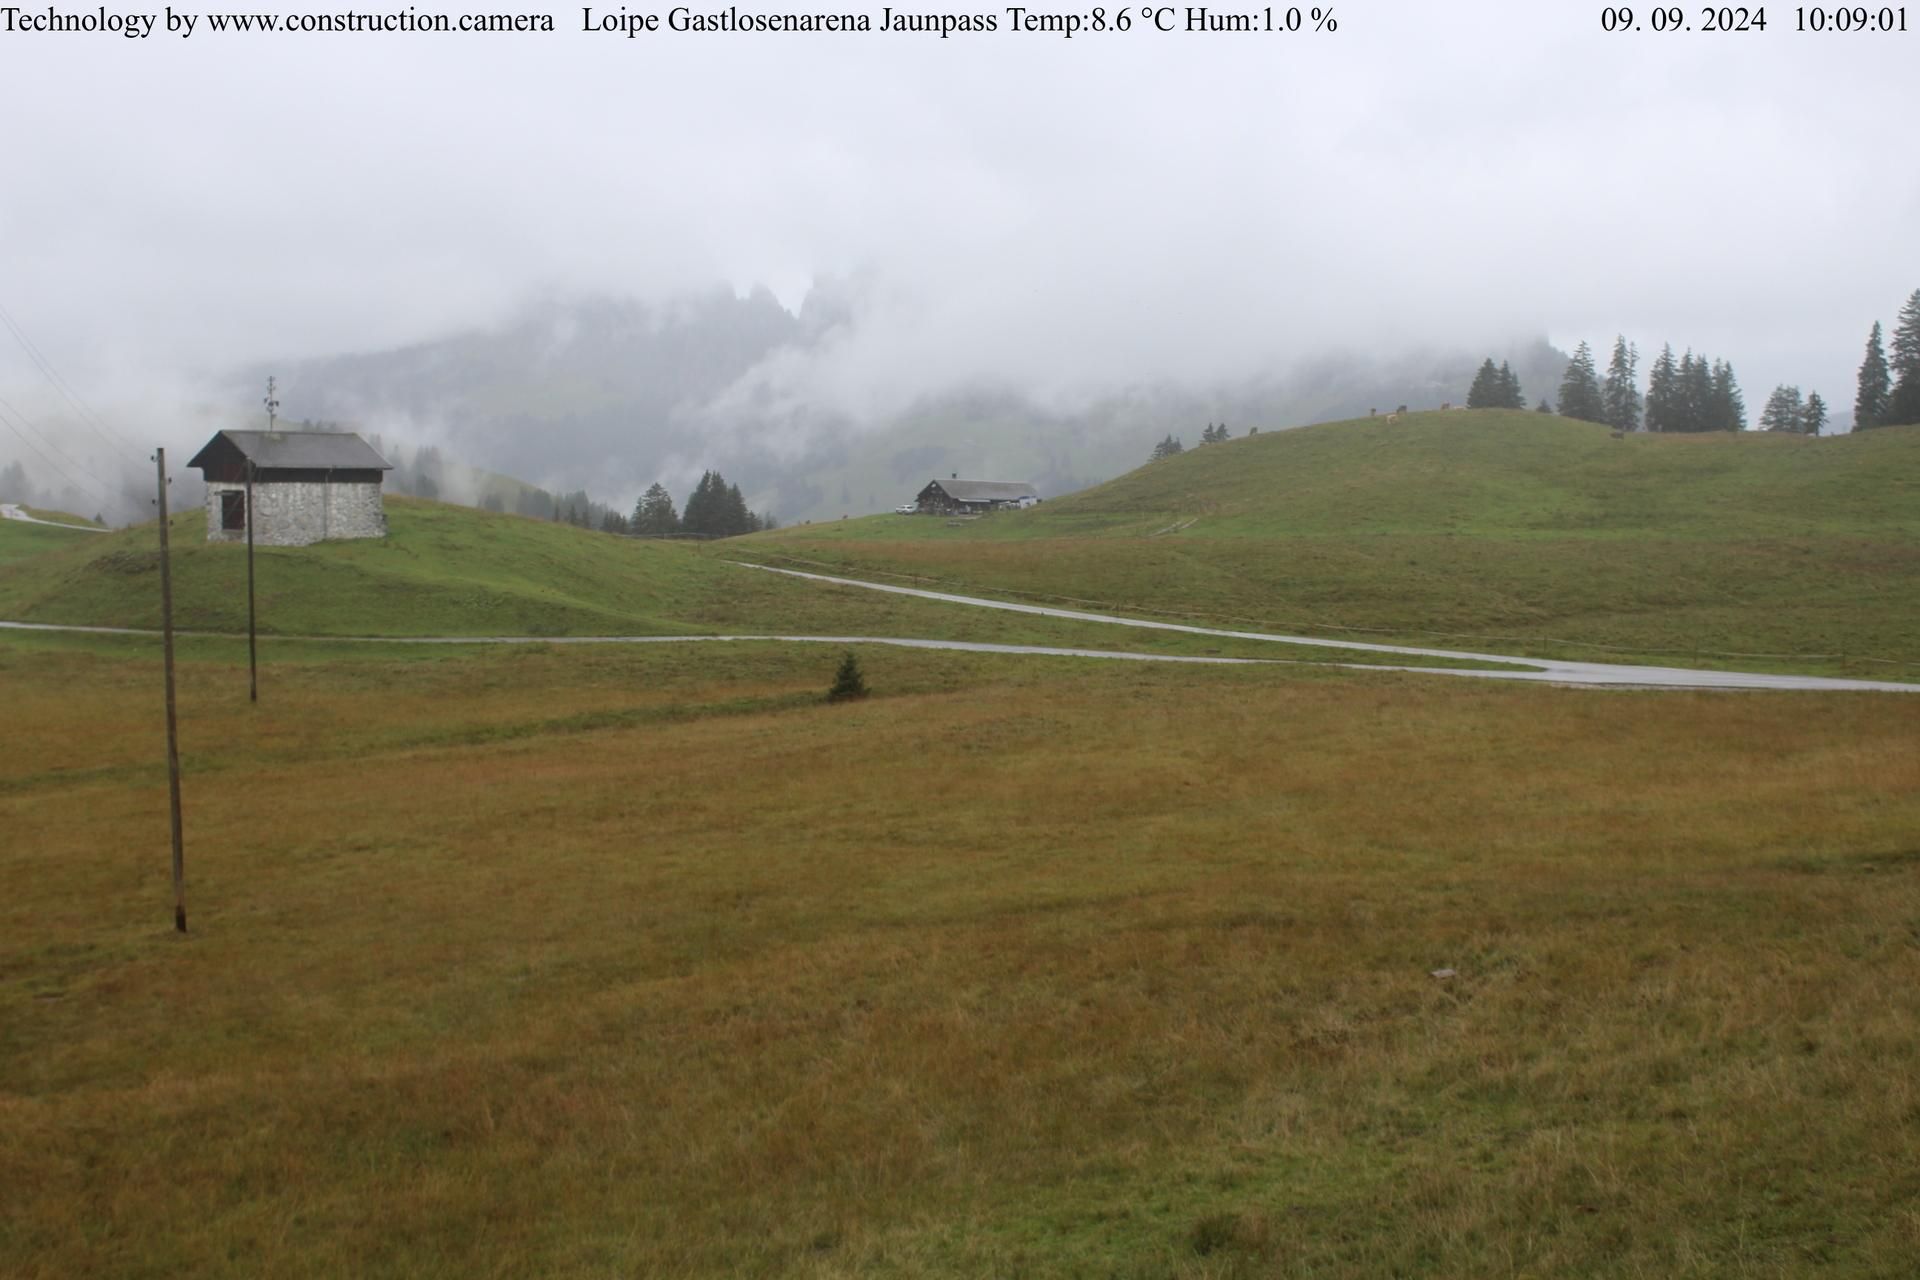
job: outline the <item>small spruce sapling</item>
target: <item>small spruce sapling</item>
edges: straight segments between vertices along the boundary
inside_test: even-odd
[[[827,696],[829,702],[839,702],[859,699],[868,696],[869,692],[855,656],[849,651],[845,655]]]

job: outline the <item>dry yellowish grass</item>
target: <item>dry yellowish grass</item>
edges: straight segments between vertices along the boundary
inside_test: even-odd
[[[0,1270],[19,1275],[847,1275],[1908,1274],[1920,1247],[1920,752],[1920,699],[1871,696],[1598,693],[1291,671],[1152,668],[876,651],[862,657],[878,698],[842,708],[819,703],[838,654],[776,650],[503,653],[276,665],[256,709],[222,650],[183,673],[192,937],[171,935],[155,670],[117,645],[0,647],[11,725],[1,742],[0,1075]]]

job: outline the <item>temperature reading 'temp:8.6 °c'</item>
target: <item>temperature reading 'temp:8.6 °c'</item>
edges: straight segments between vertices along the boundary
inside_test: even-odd
[[[1765,8],[1710,6],[1689,12],[1681,6],[1657,6],[1639,13],[1629,7],[1608,7],[1601,9],[1601,27],[1608,32],[1728,31],[1732,32],[1765,31],[1768,25]],[[1906,7],[1815,7],[1796,7],[1794,30],[1806,32],[1847,32],[1860,31],[1905,32],[1908,28]]]

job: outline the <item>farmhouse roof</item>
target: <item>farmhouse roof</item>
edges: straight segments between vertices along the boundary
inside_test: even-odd
[[[1025,498],[1038,498],[1037,492],[1031,484],[1021,483],[952,479],[935,482],[949,497],[958,502],[979,502],[1010,501]]]
[[[337,432],[220,430],[187,464],[190,468],[217,464],[228,450],[236,451],[241,459],[251,461],[261,470],[286,469],[315,470],[389,470],[393,466],[358,434]]]

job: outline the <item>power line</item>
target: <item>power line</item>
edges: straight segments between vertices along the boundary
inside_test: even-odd
[[[84,470],[83,466],[53,443],[51,435],[35,423],[23,412],[4,399],[0,397],[0,414],[10,414],[13,420],[33,432],[36,437],[56,453],[67,463],[77,469]]]
[[[0,421],[72,486],[78,489],[90,489],[95,495],[112,504],[117,499],[88,477],[87,468],[73,460],[42,434],[42,441],[70,466],[80,473],[78,477],[52,458],[22,430],[22,426],[33,429],[37,436],[41,434],[34,424],[4,399],[0,399]]]
[[[80,416],[83,423],[111,447],[132,449],[138,447],[110,426],[83,401],[27,336],[4,305],[0,303],[0,320],[5,326],[38,370],[70,404]]]
[[[47,457],[31,439],[25,435],[8,419],[0,414],[0,420],[45,462],[71,485],[77,488],[84,487],[92,490],[94,494],[110,502],[115,500],[91,482],[76,478],[58,463]]]

